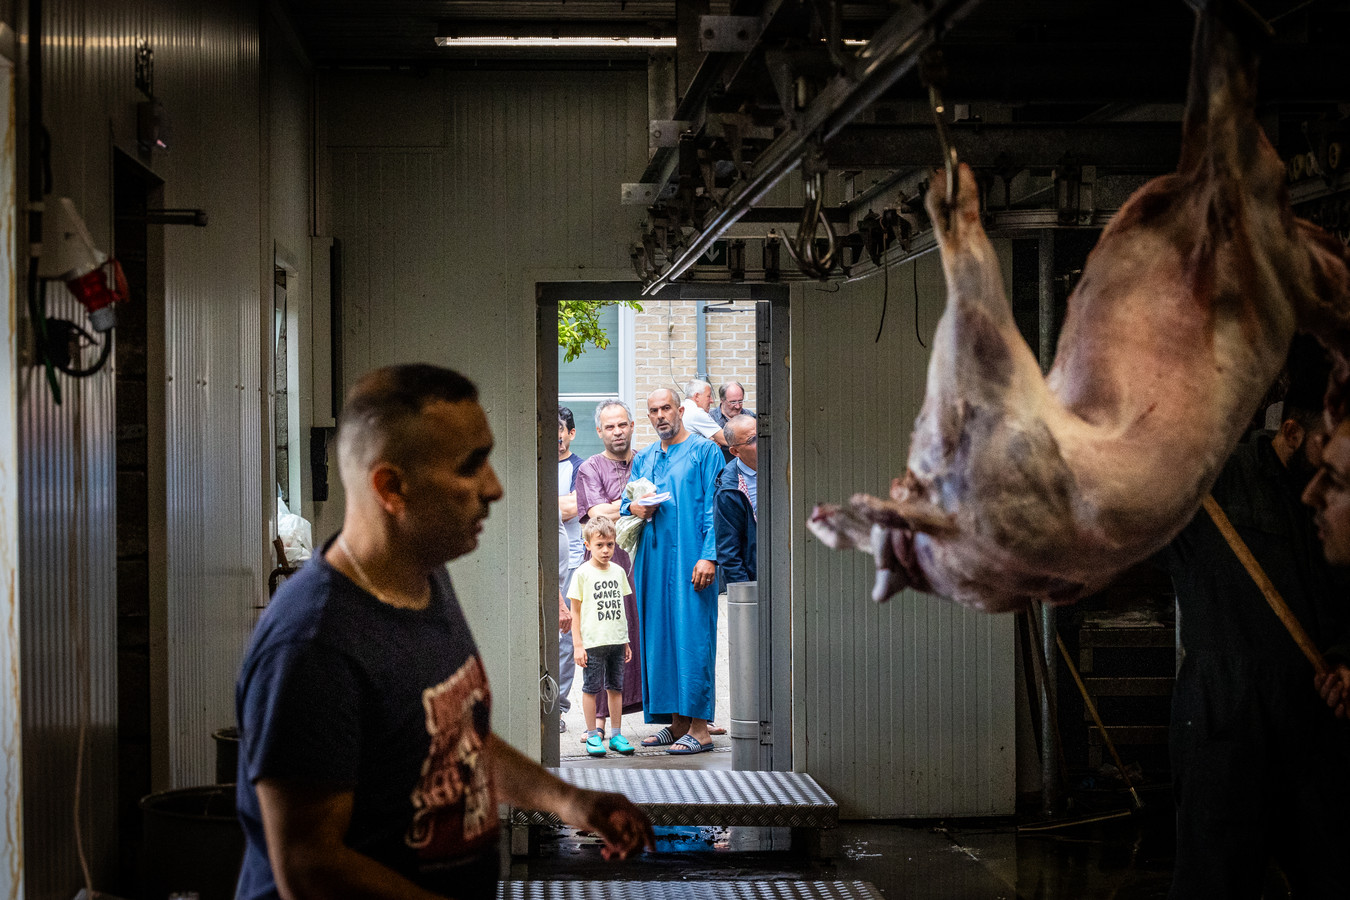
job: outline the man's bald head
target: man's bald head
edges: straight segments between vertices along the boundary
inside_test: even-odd
[[[660,388],[648,394],[647,407],[649,421],[664,444],[683,440],[682,412],[679,398],[676,392],[668,388]]]
[[[374,463],[382,460],[406,467],[414,457],[420,438],[417,432],[421,415],[427,405],[436,402],[458,403],[478,400],[477,388],[468,378],[452,370],[427,364],[404,364],[376,369],[362,376],[349,392],[339,420],[338,439],[338,459],[342,481],[348,491],[364,480]]]
[[[675,406],[680,406],[681,399],[677,392],[669,388],[658,388],[650,393],[647,399],[649,408],[654,400],[663,399]]]

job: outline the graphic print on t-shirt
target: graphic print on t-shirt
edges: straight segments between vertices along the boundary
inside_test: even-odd
[[[587,649],[600,646],[628,643],[628,636],[623,597],[632,591],[623,568],[612,563],[603,570],[598,569],[592,559],[578,568],[567,596],[574,602],[573,609],[580,609],[578,624],[583,645]],[[575,605],[579,600],[581,607]]]
[[[498,826],[488,764],[483,751],[489,732],[490,691],[479,656],[473,655],[447,680],[423,691],[423,703],[431,742],[419,782],[411,797],[415,812],[406,840],[426,860],[467,856],[495,838]]]

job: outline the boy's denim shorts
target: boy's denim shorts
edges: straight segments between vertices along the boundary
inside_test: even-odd
[[[623,691],[624,673],[624,644],[619,644],[599,646],[587,649],[587,664],[584,669],[583,686],[583,694],[599,694],[602,689],[619,691]]]

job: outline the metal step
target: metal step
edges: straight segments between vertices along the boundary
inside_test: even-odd
[[[1175,681],[1174,677],[1154,676],[1084,676],[1083,681],[1093,698],[1113,696],[1121,697],[1168,696],[1172,694]]]
[[[1107,730],[1116,744],[1133,746],[1146,745],[1165,745],[1168,741],[1169,727],[1164,725],[1108,725]],[[1095,729],[1088,731],[1089,745],[1101,745],[1101,734]]]
[[[838,804],[808,775],[801,773],[718,770],[630,769],[593,767],[568,767],[548,769],[564,781],[581,788],[622,793],[644,810],[656,826],[745,826],[831,829],[839,824]],[[512,825],[559,825],[559,820],[551,814],[512,807],[509,820]]]
[[[499,883],[497,898],[501,900],[635,900],[882,900],[882,895],[872,883],[861,881],[774,881],[515,881]]]

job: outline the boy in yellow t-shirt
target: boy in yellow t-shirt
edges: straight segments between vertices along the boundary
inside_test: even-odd
[[[615,548],[615,526],[609,518],[599,515],[591,518],[584,526],[583,539],[592,557],[577,568],[568,591],[572,612],[572,640],[576,665],[583,669],[583,708],[587,729],[587,753],[594,756],[606,756],[603,737],[596,728],[596,697],[602,689],[607,689],[612,727],[609,749],[627,756],[636,750],[622,734],[622,718],[624,666],[632,657],[623,599],[631,590],[626,574],[620,566],[611,563]]]

